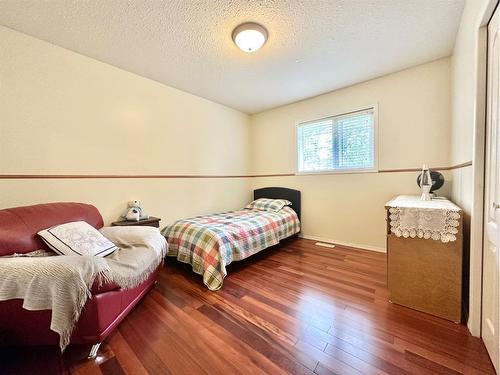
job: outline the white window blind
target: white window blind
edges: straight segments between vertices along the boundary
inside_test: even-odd
[[[360,111],[299,124],[297,130],[298,172],[318,172],[339,171],[374,170],[376,165],[375,150],[375,126],[373,109]]]

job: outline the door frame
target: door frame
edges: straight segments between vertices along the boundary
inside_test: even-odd
[[[480,18],[474,28],[476,30],[475,71],[474,98],[475,96],[474,110],[473,157],[472,163],[473,185],[472,193],[473,197],[470,228],[470,261],[469,294],[469,313],[467,325],[472,335],[481,336],[482,285],[482,278],[484,215],[485,146],[486,134],[487,77],[487,37],[488,33],[487,26],[500,0],[486,0],[479,14]]]

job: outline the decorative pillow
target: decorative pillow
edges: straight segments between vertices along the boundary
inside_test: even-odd
[[[268,211],[277,212],[285,206],[293,204],[289,201],[284,199],[274,199],[264,198],[260,198],[255,200],[244,208],[251,209],[263,210]]]
[[[113,243],[106,238],[96,229],[84,221],[77,221],[59,225],[43,230],[37,233],[49,247],[60,255],[86,255],[104,257],[114,252],[118,248]]]

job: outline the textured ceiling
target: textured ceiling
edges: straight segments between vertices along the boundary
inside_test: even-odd
[[[54,0],[0,0],[0,24],[140,75],[249,113],[253,113],[316,95],[412,66],[450,55],[454,42],[465,0],[222,0],[185,0],[157,1],[88,0],[84,1]],[[269,39],[262,49],[253,54],[243,53],[232,43],[231,34],[234,27],[245,21],[257,21],[269,30]]]

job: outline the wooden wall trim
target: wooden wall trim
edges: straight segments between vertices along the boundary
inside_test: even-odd
[[[458,169],[470,166],[472,166],[472,161],[468,161],[463,163],[451,166],[445,167],[430,167],[431,170],[435,170],[442,171]],[[404,172],[417,172],[421,171],[422,168],[408,168],[406,169],[402,168],[400,169],[387,169],[379,170],[379,173],[385,173]]]
[[[98,174],[100,175],[90,174],[76,174],[72,175],[58,174],[0,174],[0,179],[209,179],[232,178],[246,178],[263,177],[286,176],[294,176],[294,174],[273,174],[251,175],[163,175],[159,174],[143,175],[128,174],[124,175]]]
[[[0,179],[8,180],[19,179],[209,179],[232,178],[248,178],[271,177],[287,177],[296,176],[296,173],[282,173],[278,174],[264,174],[242,175],[166,175],[158,174],[144,175],[126,174],[122,175],[106,174],[0,174]],[[402,168],[398,169],[384,169],[377,171],[380,173],[420,172],[422,168]],[[430,167],[434,170],[452,170],[472,166],[472,161],[467,162],[447,167]],[[318,174],[306,174],[300,176],[318,176]]]
[[[98,175],[76,175],[50,174],[46,175],[30,174],[17,174],[13,175],[0,175],[0,179],[186,179],[191,178],[195,179],[204,178],[246,178],[254,176],[242,175],[154,175],[137,175],[133,174],[121,175],[110,175],[106,174]]]

